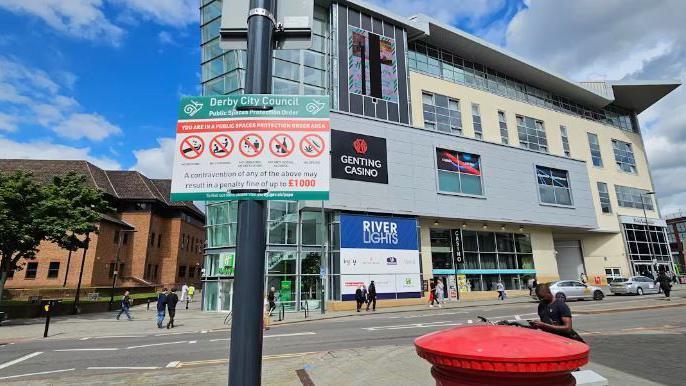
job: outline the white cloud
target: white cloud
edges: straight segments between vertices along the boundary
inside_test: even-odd
[[[0,112],[0,131],[4,131],[13,132],[17,130],[16,118],[14,116]]]
[[[100,141],[111,135],[121,134],[122,130],[117,126],[112,124],[105,118],[98,114],[93,113],[89,114],[81,113],[76,113],[71,115],[56,126],[51,129],[60,136],[71,139],[77,139],[86,138],[95,141]]]
[[[98,157],[93,155],[90,148],[86,147],[81,148],[68,146],[45,141],[17,142],[0,136],[0,146],[3,150],[2,154],[2,158],[39,159],[64,160],[87,160],[100,167],[106,169],[121,169],[121,165],[117,161],[107,157]]]
[[[507,48],[548,68],[576,80],[628,79],[661,80],[686,80],[686,35],[684,31],[683,15],[686,11],[686,2],[679,0],[648,2],[640,0],[579,0],[572,2],[558,2],[531,0],[526,9],[520,11],[512,20],[507,29]],[[686,108],[686,88],[682,86],[639,116],[655,186],[663,213],[669,213],[679,208],[686,209],[686,178],[675,177],[686,175]]]
[[[124,6],[126,10],[134,13],[146,20],[151,20],[157,24],[175,27],[185,27],[186,25],[199,22],[199,4],[197,0],[110,0],[114,3]]]
[[[163,44],[174,44],[174,40],[172,36],[169,32],[165,31],[161,31],[160,33],[159,31],[158,37],[159,41]]]
[[[453,24],[460,23],[460,25],[468,27],[476,27],[480,26],[483,18],[496,13],[504,7],[506,2],[503,0],[474,0],[470,1],[458,0],[427,1],[425,0],[372,0],[371,2],[400,15],[409,16],[422,13],[449,24]]]
[[[118,45],[124,34],[124,30],[116,26],[109,21],[102,10],[103,6],[103,0],[0,0],[0,7],[19,14],[28,14],[40,18],[48,25],[58,31],[72,37]]]
[[[159,138],[158,141],[159,146],[154,148],[144,149],[134,151],[134,155],[136,159],[136,163],[131,170],[136,170],[151,178],[170,178],[171,176],[173,162],[174,158],[175,138]]]

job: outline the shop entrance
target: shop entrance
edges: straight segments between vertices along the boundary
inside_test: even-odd
[[[633,266],[635,275],[645,276],[653,279],[657,278],[660,269],[664,269],[666,273],[672,271],[671,264],[667,263],[661,262],[654,264],[647,262],[643,262],[639,263],[634,261]]]
[[[582,254],[579,240],[554,240],[554,246],[556,253],[556,259],[560,280],[579,280],[581,273],[585,273]]]

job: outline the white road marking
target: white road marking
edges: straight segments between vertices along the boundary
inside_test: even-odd
[[[77,348],[73,349],[57,349],[52,351],[59,352],[70,352],[91,351],[116,351],[119,349],[117,348]]]
[[[454,312],[440,312],[424,314],[409,315],[403,316],[392,316],[386,317],[389,319],[406,319],[419,318],[426,317],[439,316],[450,315],[463,314],[468,313],[465,311],[458,311]]]
[[[227,338],[221,338],[219,339],[211,339],[210,342],[224,341],[228,341],[231,339]]]
[[[437,327],[458,326],[464,323],[457,323],[450,321],[441,321],[439,322],[419,323],[403,325],[384,326],[361,328],[368,331],[391,330],[406,329],[421,328],[432,328]]]
[[[467,320],[467,324],[473,324],[473,320],[472,319],[468,319],[470,320]]]
[[[189,341],[188,344],[193,344],[197,343],[197,340],[191,340],[193,341]]]
[[[204,330],[200,331],[200,333],[204,334],[208,332],[207,330]]]
[[[71,369],[67,369],[48,371],[40,372],[23,374],[10,376],[0,377],[0,380],[11,379],[23,377],[27,377],[37,375],[39,375],[57,373],[64,372],[73,371],[76,369],[74,368],[69,368]]]
[[[279,334],[268,335],[264,335],[264,338],[281,337],[297,336],[310,335],[316,335],[316,333],[314,332],[303,332],[301,333]]]
[[[159,369],[159,367],[130,367],[123,366],[119,367],[88,367],[87,370],[117,370],[121,369],[130,370],[150,370]]]
[[[153,336],[169,336],[174,335],[189,334],[186,332],[177,332],[173,333],[164,333],[156,334]]]
[[[85,337],[80,339],[82,341],[88,340],[91,338],[89,337]]]
[[[171,362],[170,362],[164,367],[169,368],[174,368],[178,367],[178,365],[182,362],[178,361],[173,361]]]
[[[127,349],[141,348],[148,347],[158,346],[165,345],[178,344],[182,343],[186,343],[189,341],[178,341],[174,342],[167,342],[151,344],[134,346],[127,347]]]
[[[118,338],[133,338],[144,337],[144,335],[115,335],[113,336],[104,336],[92,337],[89,339],[99,339]]]
[[[3,369],[13,365],[29,359],[37,356],[42,354],[44,352],[36,352],[29,354],[16,359],[11,361],[6,362],[2,364],[0,364],[0,369]]]

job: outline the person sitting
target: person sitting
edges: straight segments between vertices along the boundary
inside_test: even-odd
[[[584,342],[582,338],[572,329],[572,314],[568,305],[563,301],[553,296],[548,284],[538,284],[535,290],[540,302],[538,306],[538,313],[540,320],[531,322],[532,327],[551,333],[582,342]]]

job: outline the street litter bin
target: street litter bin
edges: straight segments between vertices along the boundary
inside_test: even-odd
[[[574,386],[576,382],[571,372],[588,363],[590,347],[580,342],[537,330],[511,326],[499,326],[485,325],[458,327],[428,334],[415,339],[415,346],[418,355],[433,365],[431,372],[438,386],[476,386],[480,385],[501,386]]]

